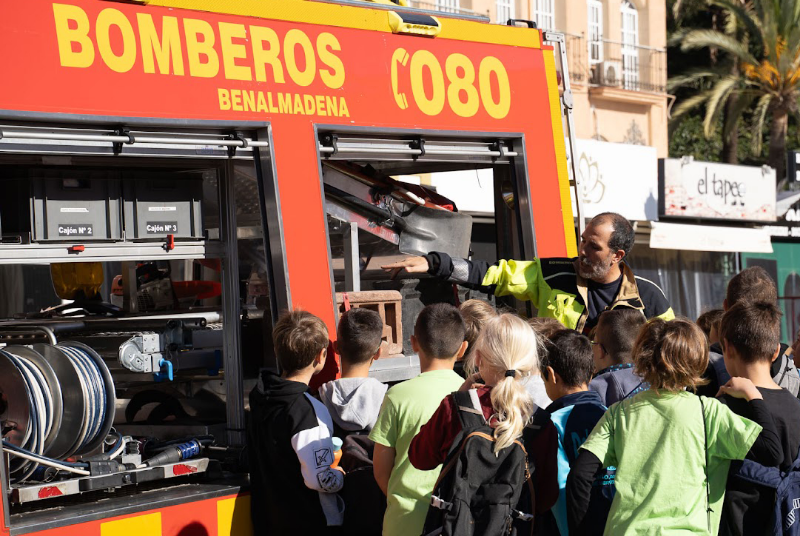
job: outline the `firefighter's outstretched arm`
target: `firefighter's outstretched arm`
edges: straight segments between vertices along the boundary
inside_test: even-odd
[[[384,270],[391,272],[393,279],[404,270],[408,273],[427,273],[436,277],[473,289],[499,296],[512,295],[519,299],[539,302],[539,286],[542,281],[539,260],[525,261],[501,260],[494,264],[483,261],[451,257],[444,252],[432,252],[424,256],[410,257],[398,262],[382,266]]]
[[[471,288],[478,289],[491,293],[491,289],[484,288],[483,279],[490,265],[484,261],[473,261],[466,259],[451,257],[447,254],[442,252],[432,252],[423,256],[406,258],[402,261],[384,266],[383,269],[392,272],[393,279],[404,270],[408,273],[427,273],[441,279]]]
[[[408,273],[427,273],[430,267],[427,258],[424,256],[416,256],[414,257],[409,257],[401,261],[381,266],[382,269],[390,273],[393,280],[404,270]]]

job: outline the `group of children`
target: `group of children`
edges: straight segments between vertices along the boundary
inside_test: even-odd
[[[322,320],[302,310],[282,315],[272,335],[281,375],[264,370],[250,397],[249,445],[254,523],[258,534],[340,534],[346,506],[338,493],[345,484],[345,473],[335,462],[335,437],[361,433],[373,441],[372,462],[375,482],[387,498],[381,531],[385,535],[421,536],[441,467],[462,436],[464,423],[452,392],[469,391],[474,412],[492,427],[495,452],[523,442],[533,485],[532,531],[543,535],[688,533],[738,535],[771,534],[776,490],[745,477],[755,467],[791,469],[800,449],[800,402],[791,389],[800,379],[780,338],[780,315],[774,283],[761,268],[749,268],[731,279],[722,314],[696,323],[683,319],[646,321],[640,310],[624,308],[603,312],[590,338],[540,318],[527,322],[513,313],[499,313],[487,303],[470,300],[457,308],[443,303],[426,306],[416,320],[410,344],[419,356],[420,375],[390,388],[367,375],[372,361],[381,357],[383,324],[377,312],[355,308],[340,316],[335,349],[341,357],[342,376],[311,393],[307,387],[313,375],[322,370],[328,353],[328,332]],[[709,360],[709,341],[723,363]],[[453,370],[457,362],[463,363],[463,376]]]

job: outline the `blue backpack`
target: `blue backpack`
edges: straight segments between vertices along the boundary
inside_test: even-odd
[[[769,487],[776,490],[776,500],[773,515],[773,529],[771,534],[789,536],[800,536],[800,454],[791,467],[786,473],[775,467],[766,467],[751,460],[744,460],[735,477],[757,484]]]

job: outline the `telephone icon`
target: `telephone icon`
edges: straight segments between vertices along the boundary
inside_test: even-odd
[[[407,64],[409,59],[409,53],[403,48],[398,48],[393,52],[391,63],[391,78],[392,88],[395,100],[399,108],[404,110],[408,108],[408,101],[404,92],[398,91],[398,72],[397,64],[400,63],[404,68]]]

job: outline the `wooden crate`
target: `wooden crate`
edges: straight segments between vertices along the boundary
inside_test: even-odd
[[[383,338],[388,344],[386,357],[395,357],[403,354],[403,334],[402,330],[401,297],[400,292],[392,290],[381,290],[377,291],[365,291],[342,293],[336,293],[338,317],[345,311],[345,294],[348,299],[351,308],[364,308],[376,311],[384,322]]]

